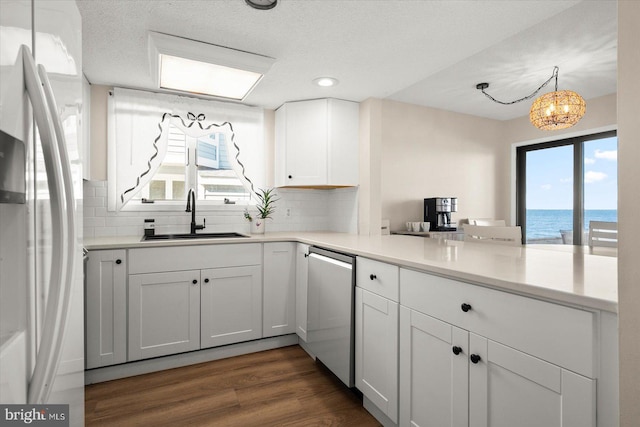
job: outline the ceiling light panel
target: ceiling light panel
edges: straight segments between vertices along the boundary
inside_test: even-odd
[[[262,77],[262,74],[219,65],[166,55],[160,55],[160,73],[159,88],[176,90],[240,100],[244,99],[246,96]]]
[[[152,76],[157,87],[170,90],[181,91],[237,100],[243,100],[256,85],[275,61],[273,58],[164,34],[149,32],[149,57]]]

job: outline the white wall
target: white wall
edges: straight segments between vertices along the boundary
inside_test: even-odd
[[[500,138],[501,122],[452,112],[387,100],[382,100],[378,130],[381,149],[378,172],[373,165],[371,175],[379,174],[381,199],[380,206],[381,217],[390,219],[391,231],[402,230],[406,221],[419,221],[423,216],[423,199],[429,197],[458,197],[459,211],[451,216],[456,220],[471,216],[505,218],[508,212],[507,188],[502,185],[507,179],[503,166],[509,159]]]
[[[359,184],[358,203],[359,207],[358,214],[358,234],[367,235],[381,235],[381,176],[380,172],[381,158],[381,141],[382,103],[380,99],[370,98],[360,104],[359,119]]]
[[[640,262],[640,229],[638,225],[638,213],[640,209],[640,131],[640,109],[637,102],[640,97],[640,49],[637,44],[640,39],[640,3],[636,0],[619,0],[618,5],[618,89],[619,189],[619,235],[618,270],[620,382],[620,426],[625,427],[637,427],[640,423]]]
[[[527,116],[507,121],[499,121],[387,100],[369,99],[361,104],[360,143],[360,209],[358,226],[361,234],[372,234],[376,229],[369,224],[379,223],[379,218],[390,218],[392,231],[404,229],[405,221],[420,220],[423,214],[423,199],[427,197],[446,196],[458,196],[459,210],[452,218],[459,220],[471,217],[504,218],[509,223],[515,221],[512,212],[515,176],[512,169],[512,153],[514,144],[554,140],[616,128],[616,94],[587,100],[587,113],[580,123],[569,129],[554,132],[542,131],[531,125]]]

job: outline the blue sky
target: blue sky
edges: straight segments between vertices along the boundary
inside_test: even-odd
[[[565,146],[542,150],[527,152],[527,209],[572,209],[573,201],[573,146]],[[585,182],[584,189],[585,209],[617,209],[617,137],[590,141],[584,142],[584,176]]]

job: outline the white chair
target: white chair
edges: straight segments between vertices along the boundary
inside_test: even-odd
[[[469,224],[473,225],[482,226],[506,226],[506,221],[502,219],[469,219]]]
[[[520,226],[511,227],[503,226],[489,226],[473,225],[469,224],[464,226],[464,242],[473,242],[497,244],[503,245],[518,246],[522,246],[522,234]]]
[[[589,243],[589,247],[617,247],[618,239],[617,222],[591,221],[589,223],[589,235],[588,239]]]

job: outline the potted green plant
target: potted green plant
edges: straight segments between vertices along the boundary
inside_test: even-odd
[[[258,200],[256,206],[258,213],[254,219],[246,208],[243,216],[250,221],[251,227],[251,233],[258,234],[263,234],[265,231],[265,225],[266,219],[271,218],[271,216],[275,211],[275,204],[279,199],[275,197],[275,188],[269,188],[265,189],[260,189],[255,193]]]

